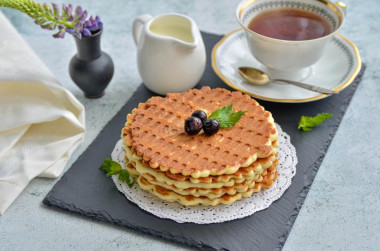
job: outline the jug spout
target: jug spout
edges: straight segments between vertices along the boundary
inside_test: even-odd
[[[196,32],[199,32],[194,21],[187,17],[179,14],[168,14],[158,17],[151,23],[149,28],[150,32],[156,36],[160,36],[169,39],[174,40],[178,44],[186,48],[193,49],[197,47],[199,42],[197,37]]]

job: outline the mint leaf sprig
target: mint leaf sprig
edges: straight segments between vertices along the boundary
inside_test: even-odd
[[[328,119],[333,116],[332,114],[328,113],[322,113],[313,117],[303,116],[301,118],[298,124],[298,129],[300,130],[307,131],[311,131],[313,128],[314,127],[320,124],[324,121]]]
[[[231,105],[220,108],[212,113],[209,117],[209,119],[215,119],[220,122],[220,128],[226,128],[234,126],[241,118],[244,113],[249,112],[247,111],[241,111],[233,112],[233,104],[231,104]]]
[[[103,163],[99,168],[100,169],[106,171],[106,175],[107,177],[118,174],[118,179],[127,183],[127,185],[131,188],[135,183],[135,181],[133,177],[131,177],[128,171],[122,168],[120,164],[106,157]]]

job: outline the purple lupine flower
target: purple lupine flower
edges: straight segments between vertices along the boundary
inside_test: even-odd
[[[87,28],[91,27],[92,23],[91,25],[91,20],[90,22],[89,20],[85,22],[84,27]]]
[[[96,23],[93,23],[91,27],[89,29],[90,31],[94,31],[98,30],[98,27]]]
[[[87,17],[87,11],[85,10],[80,16],[78,19],[79,21],[84,22]]]
[[[73,8],[72,4],[69,4],[67,8],[67,12],[68,16],[70,16],[73,10]]]
[[[102,29],[103,28],[103,24],[100,20],[98,23],[98,29]]]
[[[59,14],[59,8],[58,4],[54,3],[52,3],[53,11],[54,9],[54,14],[57,15]]]
[[[53,34],[53,37],[56,38],[64,38],[65,34],[65,29],[61,29],[60,31],[55,34]]]
[[[75,27],[80,30],[83,29],[83,23],[81,22],[77,22],[79,23],[76,23]]]
[[[66,13],[66,8],[67,10],[66,4],[63,3],[62,6],[62,13]]]
[[[40,26],[43,28],[49,30],[54,30],[56,26],[54,24],[50,23],[51,24],[44,25],[44,27]]]
[[[85,28],[86,28],[91,31],[95,31],[101,29],[103,27],[103,23],[101,22],[99,17],[97,16],[95,19],[91,16],[88,21],[85,22],[84,27]]]
[[[70,16],[67,21],[71,22],[75,20],[73,19],[75,19],[73,15],[70,15]]]
[[[82,6],[77,6],[75,12],[76,16],[79,17],[81,16],[83,11],[81,7]]]
[[[81,39],[82,37],[82,33],[79,32],[78,34],[78,32],[74,34],[78,39]]]
[[[70,33],[68,34],[72,34],[76,33],[76,30],[74,29],[66,28],[66,32]]]
[[[99,30],[103,28],[103,24],[98,16],[93,17],[88,15],[88,12],[80,6],[76,6],[75,9],[71,3],[67,5],[63,3],[61,7],[56,3],[51,3],[51,5],[45,4],[40,4],[32,1],[38,12],[32,15],[34,22],[42,28],[44,29],[53,30],[57,28],[57,32],[52,36],[55,38],[63,38],[66,32],[80,39],[82,38],[82,36],[86,37],[90,36]]]
[[[82,33],[84,37],[91,36],[92,35],[91,31],[86,28],[84,28],[82,32]]]

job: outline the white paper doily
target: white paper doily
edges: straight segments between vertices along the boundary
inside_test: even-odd
[[[245,198],[228,205],[208,206],[194,206],[186,207],[174,202],[172,203],[164,201],[157,197],[139,188],[137,182],[131,189],[124,182],[119,180],[117,175],[113,175],[112,178],[116,185],[119,191],[123,193],[130,201],[136,204],[142,209],[158,217],[170,219],[180,223],[190,222],[200,224],[218,223],[242,218],[253,214],[270,206],[271,203],[280,198],[287,188],[291,185],[291,181],[296,172],[296,166],[297,162],[296,151],[293,145],[291,144],[289,135],[282,131],[280,126],[276,124],[279,136],[278,141],[280,145],[278,151],[280,164],[277,168],[279,175],[272,188],[263,190],[259,193],[255,193],[249,198]],[[125,167],[125,154],[123,148],[122,140],[119,140],[116,145],[111,155],[113,160]]]

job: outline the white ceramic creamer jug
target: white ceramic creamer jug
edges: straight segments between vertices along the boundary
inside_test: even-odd
[[[191,18],[178,14],[165,14],[153,18],[151,15],[143,15],[135,19],[133,23],[133,34],[134,40],[137,46],[137,62],[140,75],[145,85],[153,92],[163,95],[170,92],[181,92],[194,87],[198,82],[205,71],[206,55],[204,44],[200,33],[195,23]]]

